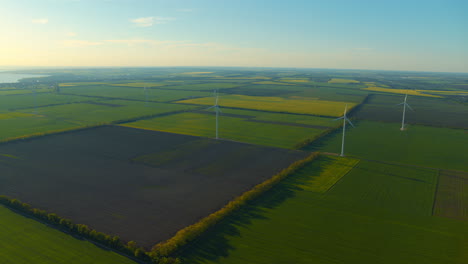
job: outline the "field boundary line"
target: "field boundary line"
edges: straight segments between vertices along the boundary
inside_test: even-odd
[[[79,126],[67,129],[57,130],[51,130],[51,131],[35,133],[23,136],[17,137],[8,138],[1,140],[0,141],[0,145],[5,144],[11,143],[15,143],[21,141],[33,140],[37,138],[45,137],[50,136],[62,134],[72,133],[78,131],[84,130],[93,129],[100,127],[112,125],[109,123],[98,123],[94,125],[89,125]]]
[[[107,250],[114,252],[120,255],[128,258],[138,263],[143,264],[147,264],[151,262],[145,262],[141,260],[137,259],[133,256],[129,255],[107,246],[106,245],[96,241],[87,238],[78,234],[76,234],[66,230],[66,229],[57,225],[53,225],[47,222],[47,221],[28,213],[12,207],[7,205],[3,203],[0,203],[3,206],[9,210],[26,218],[28,218],[40,223],[50,228],[57,230],[70,236],[74,238],[75,239],[87,241],[95,245],[96,246],[104,248]]]
[[[451,171],[461,173],[468,173],[468,171],[459,170],[447,169],[442,168],[430,167],[419,165],[403,163],[388,161],[376,160],[363,158],[358,156],[352,155],[347,155],[347,157],[349,157],[367,161],[379,163],[391,165],[402,166],[418,168],[436,170],[440,170]],[[339,155],[336,153],[324,152],[320,152],[323,153],[321,154],[334,156]]]
[[[346,173],[342,176],[331,186],[324,192],[327,193],[335,187],[338,183],[342,181],[342,179],[348,175],[361,161],[359,158],[358,160]]]
[[[431,216],[434,216],[436,204],[437,202],[437,198],[439,190],[439,184],[441,175],[441,171],[439,168],[437,171],[437,178],[434,193],[433,199],[433,203],[431,212]]]
[[[305,166],[321,155],[318,151],[310,154],[305,158],[297,161],[273,176],[236,197],[221,208],[207,216],[200,219],[199,221],[180,230],[172,237],[155,245],[152,249],[151,253],[159,256],[170,257],[181,250],[190,243],[195,241],[221,221],[244,206],[248,203],[256,199],[285,179]]]
[[[322,117],[327,118],[337,118],[337,116],[318,115],[301,113],[297,113],[280,111],[263,110],[248,108],[232,107],[228,106],[224,106],[220,105],[220,107],[227,109],[242,110],[254,111],[261,112],[273,113],[288,114],[302,116]],[[178,102],[179,101],[184,99],[178,99],[170,102],[176,102],[177,104],[186,105],[195,105],[200,106],[201,104],[186,103]],[[202,105],[208,107],[210,106],[208,105]]]

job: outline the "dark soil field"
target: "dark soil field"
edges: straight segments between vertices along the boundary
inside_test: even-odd
[[[455,171],[441,170],[440,173],[438,187],[437,189],[434,207],[434,215],[462,220],[468,220],[468,173],[459,171]]]
[[[169,238],[177,231],[216,210],[238,195],[270,177],[293,162],[306,156],[305,152],[257,146],[234,142],[203,139],[196,137],[114,126],[108,126],[0,145],[0,194],[19,199],[35,207],[56,213],[77,223],[85,224],[99,231],[120,236],[124,241],[135,240],[139,245],[149,248],[158,242]]]

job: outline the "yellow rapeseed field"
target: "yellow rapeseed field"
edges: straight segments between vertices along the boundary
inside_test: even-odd
[[[249,96],[243,95],[228,95],[219,97],[219,105],[222,106],[248,109],[283,112],[318,115],[337,117],[342,115],[345,105],[348,104],[348,110],[352,109],[357,103],[333,101],[318,100],[314,98],[307,98],[303,97],[299,99],[272,97]],[[201,98],[178,101],[178,103],[182,103],[206,105],[213,105],[214,101],[212,97],[204,97],[206,98]]]
[[[434,95],[423,93],[426,90],[419,90],[399,89],[394,89],[379,87],[366,87],[368,88],[363,88],[363,90],[377,91],[382,92],[394,93],[399,94],[404,94],[420,96],[433,97],[442,98],[442,96]]]
[[[348,79],[342,79],[336,78],[332,78],[332,79],[327,82],[330,83],[339,83],[343,84],[350,83],[359,83],[359,81]]]
[[[281,79],[278,81],[286,82],[301,83],[305,83],[309,81],[308,79]]]
[[[36,116],[36,115],[28,113],[14,112],[11,112],[7,113],[0,113],[0,120],[10,119],[14,118],[29,117]]]
[[[280,82],[268,81],[261,81],[257,82],[254,82],[254,84],[263,84],[278,85],[293,85],[295,84],[285,83]]]

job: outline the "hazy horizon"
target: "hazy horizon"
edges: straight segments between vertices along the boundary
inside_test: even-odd
[[[0,67],[87,67],[245,67],[278,68],[336,69],[468,73],[468,19],[465,15],[468,10],[468,3],[459,0],[447,1],[394,1],[386,3],[371,1],[288,1],[248,1],[222,2],[210,0],[200,1],[150,1],[110,0],[106,1],[76,0],[53,0],[3,2],[4,13],[0,46]]]

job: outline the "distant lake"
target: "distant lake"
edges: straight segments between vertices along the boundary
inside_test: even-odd
[[[13,83],[17,82],[21,79],[25,78],[40,77],[47,77],[48,75],[27,74],[6,73],[4,73],[0,72],[0,83]]]

